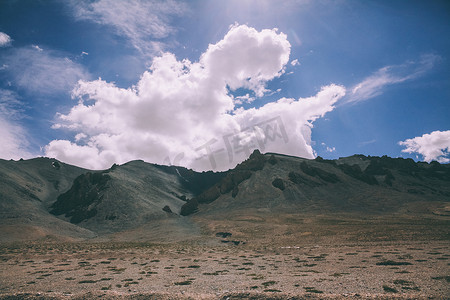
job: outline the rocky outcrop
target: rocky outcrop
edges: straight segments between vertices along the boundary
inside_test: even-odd
[[[276,188],[280,189],[281,191],[285,190],[285,186],[284,182],[281,178],[277,178],[272,181],[272,185]]]
[[[246,170],[240,171],[233,171],[229,173],[218,183],[202,193],[196,197],[187,201],[187,203],[182,206],[180,215],[187,215],[193,213],[197,210],[199,203],[211,203],[222,195],[227,193],[232,192],[232,197],[236,197],[239,191],[238,186],[239,184],[250,177],[252,173]]]
[[[250,178],[255,171],[262,170],[266,162],[266,157],[257,150],[254,151],[247,160],[237,165],[235,169],[228,171],[225,176],[217,183],[197,196],[190,200],[182,206],[181,215],[187,215],[197,211],[199,203],[210,203],[214,201],[222,195],[231,192],[234,199],[239,193],[239,189],[238,187],[240,183]]]
[[[198,211],[198,201],[194,198],[189,200],[181,207],[180,215],[185,216],[192,214]]]
[[[379,183],[378,182],[374,176],[364,172],[361,170],[360,166],[356,165],[341,164],[339,167],[345,174],[354,178],[361,181],[371,185],[375,185]]]
[[[198,195],[210,188],[225,177],[228,172],[218,172],[208,171],[198,172],[182,167],[177,166],[173,166],[155,165],[155,167],[163,170],[167,173],[177,175],[180,182],[184,187],[195,195]]]
[[[103,196],[103,192],[110,178],[110,176],[101,172],[95,173],[88,172],[77,177],[74,182],[70,190],[60,195],[55,203],[51,206],[52,210],[49,212],[55,215],[65,215],[65,217],[69,217],[71,223],[77,224],[96,215],[97,211],[96,207],[102,200]]]
[[[317,177],[328,183],[336,183],[340,181],[336,174],[328,172],[316,167],[311,166],[305,162],[302,162],[300,165],[301,170],[306,174],[312,177]]]
[[[263,169],[266,162],[266,158],[257,148],[250,156],[248,159],[237,165],[235,169],[233,170],[241,170],[256,171],[261,170]]]

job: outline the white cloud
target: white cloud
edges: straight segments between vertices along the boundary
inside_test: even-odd
[[[234,97],[234,104],[239,105],[243,104],[244,103],[249,103],[253,102],[256,98],[257,97],[253,97],[248,93],[242,96],[238,96]]]
[[[79,142],[80,141],[87,138],[88,137],[87,135],[83,133],[80,133],[75,136],[75,141]]]
[[[296,60],[291,61],[291,65],[294,66],[300,65],[300,61],[299,63],[298,59],[294,59]]]
[[[58,123],[53,127],[73,130],[76,134],[75,143],[67,140],[55,140],[45,147],[46,155],[74,164],[97,169],[106,168],[115,163],[122,163],[134,159],[141,159],[156,163],[166,163],[170,161],[200,170],[211,169],[227,169],[246,159],[253,149],[258,148],[265,152],[276,152],[313,158],[314,152],[311,146],[311,128],[314,121],[333,109],[333,104],[346,93],[343,87],[332,85],[322,88],[316,96],[297,100],[284,98],[258,108],[236,109],[230,90],[241,88],[252,90],[256,96],[264,95],[266,82],[281,75],[289,59],[290,45],[284,34],[271,30],[258,31],[245,25],[240,26],[234,25],[221,41],[208,47],[197,62],[179,61],[170,52],[155,58],[149,71],[145,72],[137,84],[127,89],[119,88],[113,84],[100,80],[80,81],[72,96],[80,101],[66,114],[60,114]]]
[[[8,90],[0,89],[0,139],[1,143],[0,152],[0,158],[7,159],[11,159],[28,158],[32,157],[28,150],[27,136],[26,132],[19,122],[19,121],[23,116],[23,105],[14,92]]]
[[[23,118],[24,104],[19,100],[19,96],[14,92],[10,90],[0,89],[0,115],[8,119],[17,120]]]
[[[334,147],[330,147],[325,144],[327,143],[322,142],[321,145],[322,146],[324,147],[326,152],[330,152],[331,153],[336,151],[336,148]],[[313,141],[312,144],[314,143]]]
[[[423,55],[419,61],[410,61],[400,65],[387,66],[380,69],[350,89],[351,91],[344,100],[344,103],[356,103],[370,99],[380,95],[383,93],[385,88],[391,85],[400,83],[417,78],[434,67],[434,66],[442,57],[432,54]]]
[[[39,46],[37,45],[32,45],[32,48],[36,49],[36,50],[41,52],[42,51],[44,50]]]
[[[425,134],[421,136],[410,139],[406,139],[405,141],[400,141],[399,145],[406,147],[402,152],[407,153],[417,153],[423,156],[423,158],[426,162],[430,162],[435,160],[441,163],[449,163],[450,161],[449,154],[450,156],[450,130],[446,131],[434,131],[428,134]]]
[[[4,70],[10,75],[13,84],[30,92],[44,94],[46,95],[61,92],[70,92],[79,79],[89,79],[89,73],[81,66],[57,51],[37,49],[33,46],[29,47],[19,48],[15,49],[4,58],[8,67]]]
[[[245,26],[238,26],[234,25],[221,41],[215,44],[210,44],[207,50],[201,57],[201,62],[205,68],[207,73],[226,82],[232,90],[243,87],[253,90],[259,98],[265,91],[264,83],[267,81],[279,76],[284,72],[284,67],[289,60],[290,50],[290,45],[285,34],[276,34],[276,30],[263,30],[259,32],[252,28]]]
[[[101,164],[99,160],[105,160],[106,152],[99,153],[98,149],[96,147],[88,146],[81,146],[66,140],[53,140],[44,148],[48,156],[55,157],[62,161],[67,162],[73,163],[80,166],[86,166],[97,169],[109,167]],[[106,161],[108,161],[108,157],[106,157]]]
[[[0,32],[0,47],[6,47],[10,45],[12,41],[12,38],[11,40],[10,36],[3,32]]]
[[[126,37],[134,47],[144,54],[151,54],[161,51],[163,47],[161,40],[174,33],[175,29],[169,25],[169,20],[171,16],[176,16],[180,15],[187,9],[185,4],[171,0],[167,1],[147,0],[113,1],[109,0],[100,0],[96,1],[73,1],[72,4],[74,11],[75,17],[81,20],[87,20],[104,25],[112,26],[116,30],[117,34]]]
[[[27,151],[28,146],[26,133],[23,127],[17,123],[9,120],[0,115],[0,140],[2,144],[0,148],[0,158],[7,159],[31,158],[33,155]]]

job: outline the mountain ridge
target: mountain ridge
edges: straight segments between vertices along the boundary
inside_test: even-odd
[[[362,204],[369,206],[376,206],[375,199],[369,201],[357,198],[377,197],[380,201],[401,197],[406,193],[417,201],[427,198],[449,201],[450,191],[443,183],[429,181],[420,183],[423,178],[437,178],[446,182],[450,181],[450,169],[448,165],[416,163],[413,160],[383,157],[368,157],[357,155],[336,160],[325,160],[320,157],[312,160],[281,155],[271,153],[263,155],[254,151],[253,156],[258,158],[261,170],[267,165],[272,171],[266,172],[265,177],[270,179],[261,184],[253,183],[250,175],[248,177],[250,182],[248,186],[244,185],[241,189],[249,191],[242,199],[232,200],[238,197],[239,181],[231,196],[221,195],[216,190],[221,190],[225,182],[219,182],[217,186],[211,188],[198,197],[193,199],[191,204],[185,204],[190,208],[185,215],[195,212],[202,203],[211,202],[220,197],[227,199],[223,201],[229,208],[231,203],[238,201],[241,205],[252,198],[251,191],[258,190],[261,194],[272,197],[271,200],[280,198],[281,204],[295,200],[303,205],[308,198],[314,201],[322,200],[325,202],[322,208],[335,204],[334,209],[354,208]],[[245,169],[245,164],[252,160],[252,155],[249,160],[237,166],[235,170]],[[340,207],[336,200],[325,201],[327,196],[331,198],[339,198],[342,202]],[[353,204],[348,201],[342,201],[343,197],[349,197],[357,203]],[[333,193],[324,193],[325,187],[333,189]],[[280,169],[274,166],[280,162],[284,164]],[[392,209],[395,205],[391,205],[385,209]],[[252,206],[257,206],[259,202],[255,201]],[[279,190],[278,194],[273,194],[275,190]],[[379,210],[384,208],[379,206]]]
[[[201,237],[203,223],[199,223],[197,219],[212,220],[245,213],[249,215],[280,213],[324,213],[387,214],[401,212],[412,214],[421,212],[444,217],[449,216],[450,188],[450,165],[416,162],[410,159],[356,155],[335,160],[327,160],[320,157],[308,159],[273,153],[262,154],[256,149],[248,158],[233,169],[223,172],[197,172],[183,167],[152,164],[137,160],[120,165],[114,165],[106,170],[94,171],[75,167],[47,157],[21,161],[10,161],[0,160],[0,225],[3,230],[0,241],[21,240],[45,238],[68,239],[116,238],[120,236],[132,240],[134,235],[143,240],[181,240]]]

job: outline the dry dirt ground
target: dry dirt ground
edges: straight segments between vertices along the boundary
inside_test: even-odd
[[[340,225],[344,220],[328,219],[297,222],[301,227],[292,224],[285,229],[286,221],[279,227],[271,225],[272,231],[254,218],[241,224],[235,219],[232,223],[219,220],[205,222],[204,230],[205,238],[192,241],[166,244],[119,242],[88,242],[76,243],[40,242],[0,245],[0,299],[238,299],[342,299],[346,298],[363,299],[448,299],[450,295],[450,242],[448,238],[448,221],[416,227],[415,239],[399,229],[413,231],[400,221],[398,226],[389,226],[390,232],[380,224],[387,220],[371,220],[365,228],[345,219],[350,225]],[[215,233],[231,228],[232,236],[215,236]],[[253,240],[245,231],[252,231]],[[263,231],[258,239],[259,230]]]

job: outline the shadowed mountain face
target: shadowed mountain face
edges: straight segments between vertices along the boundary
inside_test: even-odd
[[[226,172],[197,172],[180,167],[155,165],[139,161],[134,161],[102,171],[91,171],[61,163],[53,159],[39,158],[23,161],[0,161],[0,241],[39,239],[46,237],[61,239],[107,238],[111,239],[172,241],[199,237],[201,231],[197,219],[224,219],[239,215],[298,213],[319,214],[341,212],[359,214],[424,213],[443,216],[449,216],[450,186],[450,165],[417,163],[410,159],[382,157],[368,157],[357,155],[336,160],[325,160],[319,157],[311,160],[276,154],[265,154],[255,151],[250,157],[235,168]]]
[[[179,212],[182,206],[186,201],[214,184],[223,177],[222,173],[205,172],[200,173],[180,167],[172,167],[149,164],[142,161],[133,161],[120,166],[115,165],[111,169],[94,173],[88,172],[77,177],[69,190],[58,197],[51,207],[50,213],[66,218],[73,223],[101,234],[132,229],[151,222],[156,222],[166,219],[180,220]]]
[[[92,173],[88,172],[77,177],[74,181],[72,188],[65,193],[59,196],[57,201],[50,207],[53,209],[49,212],[55,215],[65,214],[66,217],[70,217],[70,222],[77,224],[84,220],[94,217],[97,213],[97,207],[102,201],[104,197],[104,192],[107,188],[107,184],[111,179],[110,175],[99,172],[100,173]]]

